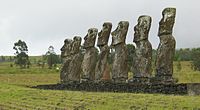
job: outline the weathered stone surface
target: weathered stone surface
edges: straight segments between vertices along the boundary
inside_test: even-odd
[[[85,42],[84,40],[83,48],[88,49],[86,48],[94,47],[96,38],[98,31],[98,29],[94,28],[90,28],[89,30],[88,28],[88,33],[87,34],[84,38]]]
[[[174,82],[174,79],[172,78],[173,72],[173,60],[175,52],[175,47],[176,43],[174,37],[172,36],[172,32],[175,20],[176,10],[175,8],[165,8],[162,13],[162,17],[163,16],[159,24],[159,30],[158,35],[160,39],[160,43],[157,50],[156,63],[156,76],[161,82],[166,83],[170,83]]]
[[[186,85],[188,86],[187,87],[188,95],[200,95],[200,83],[190,83]]]
[[[159,23],[159,27],[158,36],[165,35],[166,35],[170,34],[171,35],[173,31],[173,27],[175,22],[176,10],[176,8],[165,8],[162,12],[162,18],[160,22]]]
[[[109,51],[110,49],[108,45],[108,41],[110,34],[112,26],[112,24],[108,22],[107,22],[103,24],[103,28],[102,29],[98,34],[98,39],[97,46],[99,47],[100,51],[100,52],[97,64],[95,68],[95,81],[97,82],[101,81],[110,80],[110,68],[108,63],[108,59]]]
[[[126,37],[129,25],[129,22],[127,21],[121,21],[118,23],[118,27],[111,33],[112,37],[112,46],[114,46],[118,44],[122,44],[121,43],[125,44]]]
[[[100,52],[98,61],[95,68],[95,80],[98,81],[106,80],[110,80],[110,71],[109,67],[110,69],[108,62],[109,49],[108,45],[106,45],[98,47],[100,48]],[[107,77],[102,77],[105,76]]]
[[[112,23],[108,22],[105,22],[103,25],[103,26],[102,30],[98,33],[98,37],[97,46],[102,46],[103,44],[103,46],[108,44],[109,37],[111,32],[112,27]]]
[[[81,68],[82,60],[80,51],[81,41],[81,37],[75,36],[73,39],[73,41],[69,39],[66,39],[65,42],[64,46],[61,49],[61,56],[63,59],[63,63],[60,75],[61,82],[64,83],[68,82],[79,81],[80,79]]]
[[[65,82],[67,78],[66,78],[68,74],[68,70],[67,72],[69,65],[69,64],[71,60],[71,50],[72,40],[70,39],[65,39],[64,44],[60,50],[61,50],[61,57],[63,61],[63,63],[61,67],[60,77],[61,81],[61,82]]]
[[[129,25],[130,24],[126,21],[120,21],[117,28],[111,33],[112,37],[112,44],[111,44],[113,47],[115,51],[114,56],[112,68],[112,77],[113,81],[117,83],[126,82],[126,81],[128,78],[128,73],[127,56],[127,50],[125,42],[126,37]]]
[[[62,84],[46,85],[40,85],[33,88],[47,89],[51,89],[56,90],[54,89],[61,90],[67,90],[92,91],[98,92],[103,91],[103,92],[107,91],[112,92],[120,92],[141,93],[154,93],[171,94],[176,94],[183,95],[187,94],[187,84],[151,84],[147,84],[129,83],[122,83],[104,82],[97,83],[91,82],[86,82],[80,83],[75,82],[71,83]]]
[[[98,31],[96,28],[93,28],[89,29],[87,34],[84,38],[85,42],[84,41],[83,48],[87,49],[86,50],[86,52],[85,52],[82,64],[82,72],[83,72],[81,80],[84,81],[93,81],[95,78],[95,68],[97,60],[97,58],[98,50],[94,47],[96,38]]]
[[[82,59],[80,50],[81,44],[81,37],[75,36],[72,43],[71,54],[72,55],[71,58],[71,62],[69,63],[68,72],[69,73],[68,76],[68,81],[73,81],[71,82],[75,81],[79,82],[80,80],[80,75],[82,70],[81,69]]]
[[[149,16],[143,15],[138,18],[138,23],[134,28],[135,33],[134,34],[134,38],[133,42],[137,43],[136,44],[136,55],[134,59],[133,67],[133,71],[134,75],[133,80],[134,82],[138,82],[143,83],[148,82],[149,77],[150,78],[152,70],[151,68],[152,52],[152,46],[150,42],[148,40],[148,36],[151,25],[151,17]],[[144,80],[145,79],[147,80]]]
[[[60,50],[61,50],[61,55],[62,59],[66,59],[65,58],[70,56],[71,55],[70,50],[71,52],[71,46],[72,40],[70,39],[65,39],[64,44]]]
[[[73,55],[74,54],[80,53],[80,50],[82,38],[78,36],[75,36],[73,39],[71,50],[71,54]]]

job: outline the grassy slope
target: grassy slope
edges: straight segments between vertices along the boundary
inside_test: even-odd
[[[182,83],[195,83],[200,82],[200,72],[198,71],[193,71],[191,68],[191,63],[187,61],[182,61],[184,62],[181,62],[182,67],[181,71],[177,72],[177,66],[176,68],[177,62],[174,63],[174,77],[178,78],[179,82]]]
[[[9,63],[0,63],[0,108],[7,109],[25,109],[23,108],[32,109],[76,109],[84,109],[88,108],[94,110],[117,110],[144,109],[153,110],[158,109],[156,110],[164,109],[162,110],[173,109],[195,109],[200,108],[200,96],[176,96],[172,95],[152,94],[141,94],[125,93],[95,92],[73,91],[51,90],[41,90],[29,88],[29,86],[32,86],[40,84],[53,84],[59,82],[59,72],[54,71],[56,70],[43,69],[35,67],[35,66],[30,69],[21,70],[17,68],[13,67],[13,68],[9,67]],[[191,71],[189,62],[182,62],[182,68],[181,72],[173,71],[175,72],[174,76],[178,78],[180,82],[200,82],[200,72]]]

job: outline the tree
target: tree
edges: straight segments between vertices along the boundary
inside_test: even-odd
[[[11,56],[9,56],[9,61],[12,62],[13,60]]]
[[[196,70],[200,71],[200,48],[194,48],[196,49],[192,49],[192,66],[194,70]]]
[[[177,66],[176,64],[177,70],[177,72],[180,72],[182,68],[181,64],[180,60],[181,62],[180,56],[177,60]]]
[[[47,62],[49,69],[52,69],[53,65],[55,65],[60,62],[60,59],[58,55],[56,55],[56,53],[54,51],[54,47],[53,46],[49,46],[48,50],[45,55],[47,60]]]
[[[16,51],[15,54],[17,56],[13,57],[15,58],[15,64],[20,66],[20,68],[28,68],[30,64],[29,57],[27,53],[28,53],[28,48],[25,42],[20,40],[18,42],[14,43],[14,47],[12,48]]]
[[[192,49],[186,48],[185,49],[181,48],[180,49],[176,49],[175,56],[174,57],[174,61],[178,61],[180,57],[181,61],[191,61],[192,59]]]
[[[5,57],[6,56],[1,56],[1,60],[0,61],[3,62],[6,60]]]

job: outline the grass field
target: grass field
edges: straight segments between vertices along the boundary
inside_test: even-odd
[[[10,63],[0,63],[0,109],[6,109],[10,110],[15,109],[22,110],[26,109],[50,110],[56,110],[54,109],[61,110],[99,110],[200,110],[200,96],[189,96],[185,95],[185,96],[174,95],[152,94],[145,94],[123,93],[101,92],[70,91],[62,90],[44,90],[29,88],[32,86],[43,84],[54,84],[59,82],[59,72],[54,69],[50,70],[46,68],[43,69],[35,66],[33,66],[29,69],[20,69],[16,67],[9,67]],[[190,62],[181,62],[182,70],[178,72],[176,69],[176,61],[174,64],[174,77],[179,78],[179,83],[200,82],[200,72],[191,70],[190,66]]]

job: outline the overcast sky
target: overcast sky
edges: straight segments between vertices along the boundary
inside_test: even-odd
[[[152,18],[152,25],[150,30],[149,39],[152,44],[153,48],[157,48],[159,43],[159,39],[157,35],[158,28],[158,24],[161,18],[161,13],[164,8],[169,7],[176,7],[177,11],[176,20],[173,34],[177,42],[176,47],[179,48],[183,48],[200,47],[200,27],[199,29],[200,21],[200,0],[0,0],[0,55],[14,55],[13,44],[20,39],[26,42],[28,46],[29,50],[29,55],[41,55],[45,53],[50,45],[55,46],[55,52],[60,54],[60,48],[62,47],[64,39],[68,38],[72,38],[76,35],[80,36],[83,38],[86,34],[88,29],[94,27],[98,28],[98,30],[101,30],[103,22],[108,21],[112,22],[113,26],[112,30],[115,29],[119,21],[125,20],[130,22],[129,29],[126,41],[128,43],[132,43],[133,37],[133,27],[137,24],[137,20],[140,15],[150,15]]]

